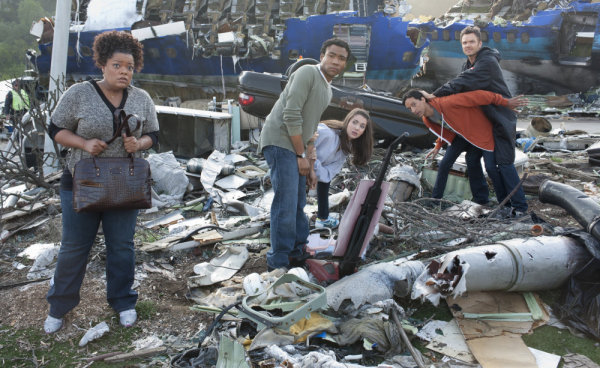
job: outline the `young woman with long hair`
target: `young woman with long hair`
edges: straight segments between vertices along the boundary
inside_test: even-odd
[[[364,109],[356,108],[349,112],[343,122],[336,120],[327,120],[320,123],[317,130],[318,135],[315,142],[316,156],[314,167],[318,180],[317,185],[318,212],[315,227],[320,228],[326,227],[333,228],[338,226],[339,220],[329,215],[329,204],[328,200],[330,183],[333,178],[338,174],[350,154],[353,165],[365,165],[371,157],[373,148],[372,123],[368,112]]]

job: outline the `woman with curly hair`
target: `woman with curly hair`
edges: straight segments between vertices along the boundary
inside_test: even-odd
[[[329,120],[321,122],[318,126],[317,131],[318,136],[315,142],[316,156],[314,167],[317,178],[317,192],[318,210],[315,228],[334,228],[338,226],[339,220],[329,215],[329,205],[328,201],[330,182],[340,171],[348,156],[352,154],[352,164],[359,166],[367,163],[371,156],[373,148],[372,127],[372,122],[367,111],[359,108],[355,108],[349,112],[343,122],[336,120]]]
[[[95,64],[102,70],[103,77],[100,81],[92,80],[74,84],[62,95],[52,116],[49,129],[50,135],[56,142],[70,149],[60,184],[60,192],[62,212],[62,240],[55,272],[47,297],[50,308],[44,327],[46,333],[54,333],[61,328],[64,316],[80,302],[80,288],[85,274],[88,257],[101,222],[106,244],[106,268],[107,302],[120,315],[120,323],[128,328],[138,319],[135,309],[137,294],[133,289],[135,260],[133,238],[138,210],[110,210],[102,212],[75,212],[73,208],[72,175],[75,164],[82,159],[94,156],[103,157],[124,157],[131,153],[139,157],[141,152],[157,144],[159,127],[154,105],[148,93],[131,85],[133,73],[143,68],[143,45],[129,33],[110,30],[95,37],[93,48]],[[127,114],[137,114],[143,123],[129,138],[125,134],[109,144],[105,143],[114,135],[117,127],[112,115],[119,108]],[[130,129],[135,129],[135,122],[130,122]]]

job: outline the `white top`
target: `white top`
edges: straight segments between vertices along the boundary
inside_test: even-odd
[[[326,183],[329,182],[338,174],[346,160],[347,156],[340,148],[339,130],[329,128],[328,126],[322,123],[319,123],[317,129],[318,136],[315,145],[317,158],[314,164],[315,171],[318,181]]]

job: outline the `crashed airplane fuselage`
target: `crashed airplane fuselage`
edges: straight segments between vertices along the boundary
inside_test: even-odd
[[[236,87],[238,74],[246,70],[259,72],[282,73],[299,58],[319,58],[321,44],[330,37],[337,37],[348,41],[355,59],[349,65],[340,83],[359,86],[366,83],[372,88],[395,92],[402,90],[419,70],[421,62],[421,52],[429,43],[416,29],[410,29],[401,16],[379,12],[369,16],[359,16],[357,11],[339,11],[350,6],[349,1],[327,1],[327,9],[307,8],[308,1],[300,2],[306,9],[291,12],[285,7],[289,1],[268,2],[273,8],[269,11],[263,9],[265,1],[246,1],[249,13],[243,16],[238,15],[240,3],[236,9],[228,2],[220,2],[221,8],[196,13],[189,8],[187,18],[174,14],[158,23],[148,21],[153,12],[137,10],[139,18],[145,14],[145,19],[117,29],[131,31],[144,43],[144,68],[136,77],[136,82],[152,94],[152,85],[162,89],[160,95],[179,95],[184,100],[200,97],[192,95],[196,88],[222,86]],[[92,46],[94,37],[101,32],[115,27],[89,31],[81,25],[70,30],[67,72],[75,81],[101,74],[92,59]],[[52,38],[47,34],[43,38],[40,31],[39,47],[41,54],[32,60],[41,74],[47,74],[50,69]],[[176,88],[169,92],[165,87]]]
[[[585,91],[600,84],[600,3],[587,1],[563,1],[554,7],[539,11],[523,9],[527,15],[534,13],[525,21],[506,21],[498,16],[506,14],[508,6],[495,15],[494,21],[487,21],[490,14],[476,13],[449,13],[445,16],[451,19],[451,23],[411,23],[412,27],[417,27],[426,32],[431,41],[425,75],[419,82],[434,88],[455,77],[466,60],[460,44],[460,31],[467,26],[476,25],[481,28],[483,46],[497,49],[502,56],[501,64],[509,87],[513,93],[531,94],[553,92],[564,93]],[[506,1],[502,3],[512,3],[514,8],[517,2]],[[487,6],[493,12],[498,10]],[[478,0],[483,3],[491,1]],[[458,21],[453,20],[460,17]]]

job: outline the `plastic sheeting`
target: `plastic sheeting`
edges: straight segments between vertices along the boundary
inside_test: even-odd
[[[147,159],[150,165],[152,176],[154,183],[153,188],[158,194],[160,201],[168,203],[172,205],[178,204],[182,199],[187,189],[189,181],[182,167],[171,152],[156,154],[151,154]]]
[[[562,302],[556,310],[561,320],[578,330],[592,336],[600,340],[600,260],[594,258],[570,278],[562,298]]]
[[[143,17],[137,13],[136,5],[137,0],[91,0],[87,9],[87,18],[83,31],[89,31],[119,28],[128,28],[134,23]]]
[[[407,261],[405,262],[390,262],[373,265],[361,270],[357,273],[348,276],[334,283],[326,288],[327,298],[327,302],[330,307],[337,311],[346,301],[350,301],[353,307],[357,309],[364,304],[368,303],[372,304],[380,300],[391,299],[395,295],[402,297],[408,295],[416,278],[426,268],[421,261]]]

